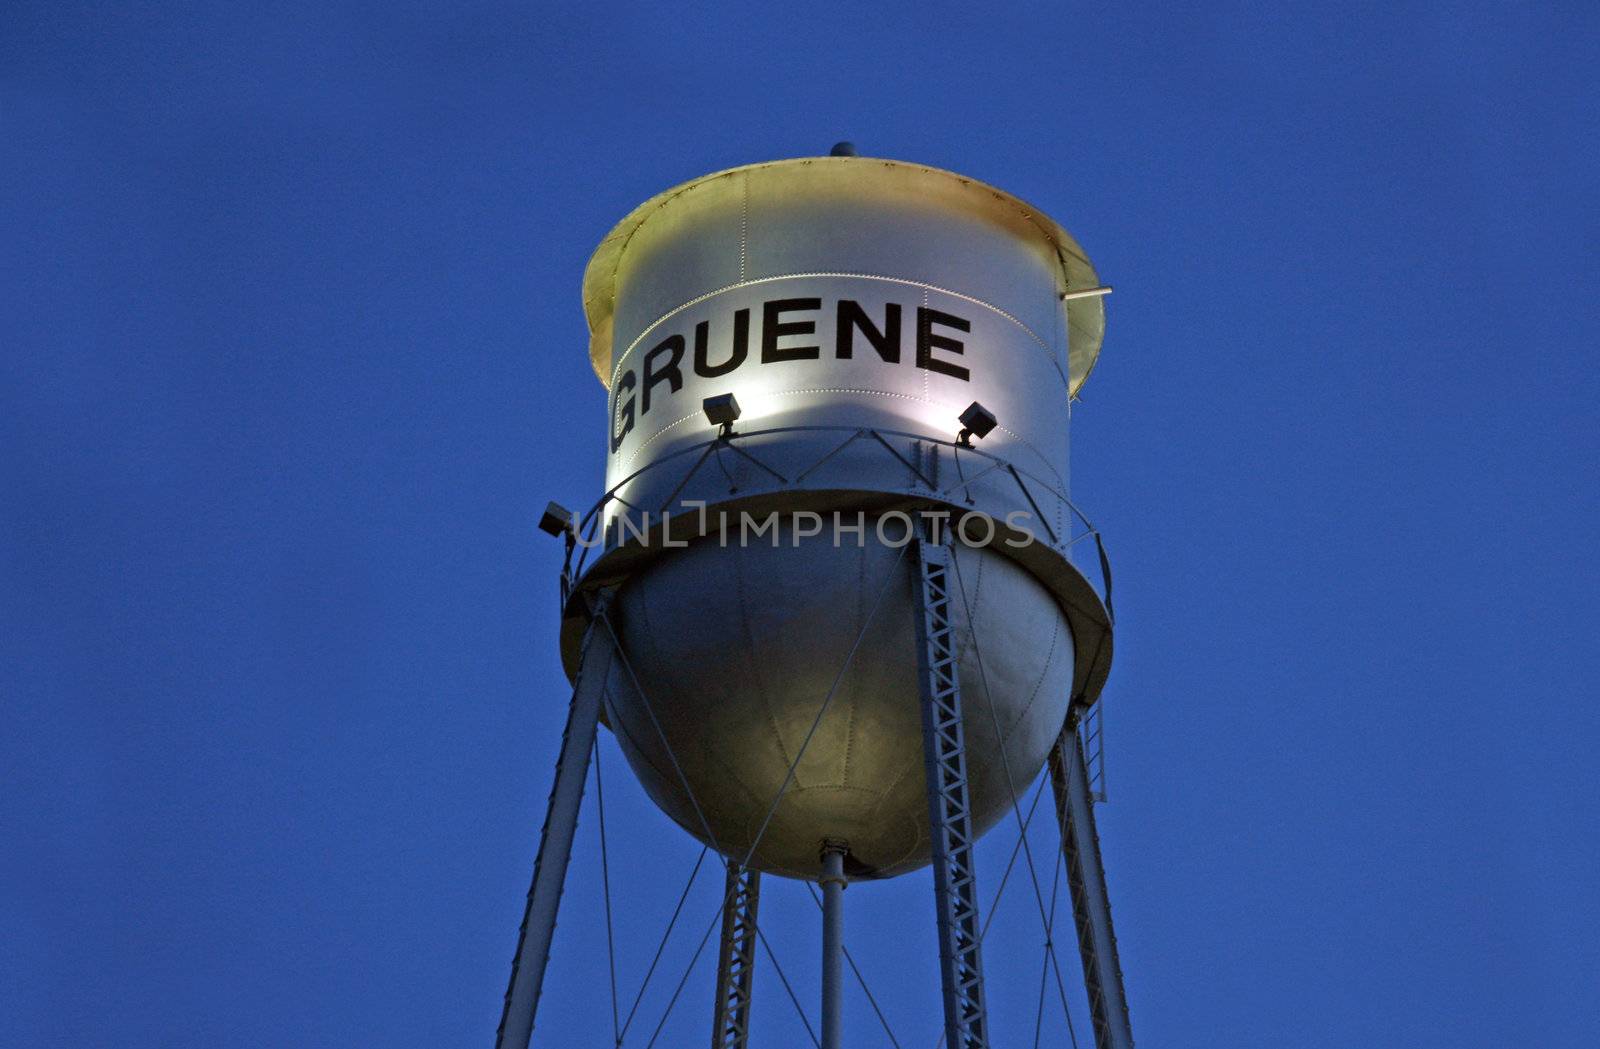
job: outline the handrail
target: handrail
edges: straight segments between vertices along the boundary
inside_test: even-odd
[[[1048,521],[1041,519],[1055,548],[1064,553],[1083,538],[1094,537],[1101,580],[1100,593],[1109,614],[1111,610],[1111,571],[1101,533],[1063,490],[1001,456],[948,438],[879,427],[839,425],[808,425],[776,427],[719,435],[664,455],[634,470],[611,487],[575,522],[569,541],[562,573],[562,601],[585,569],[590,548],[605,543],[591,543],[610,503],[649,513],[618,493],[646,473],[698,453],[700,457],[670,494],[660,510],[665,511],[708,459],[718,455],[724,447],[772,475],[776,482],[770,490],[798,486],[813,471],[859,438],[872,438],[929,489],[929,495],[946,502],[957,491],[967,488],[993,473],[1009,474],[1036,515],[1040,509],[1028,482],[1065,505],[1085,531],[1066,539],[1056,536]],[[850,437],[789,478],[737,444],[751,439],[791,433],[825,433],[849,433]],[[989,461],[973,478],[962,475],[956,482],[938,488],[924,473],[893,448],[884,437],[897,437],[951,449],[958,472],[962,455]]]

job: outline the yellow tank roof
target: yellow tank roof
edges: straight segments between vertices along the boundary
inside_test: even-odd
[[[729,175],[759,175],[762,179],[783,180],[799,190],[809,171],[819,165],[846,165],[851,179],[858,181],[864,195],[909,188],[910,183],[933,176],[957,183],[959,198],[979,214],[1005,208],[1013,222],[1019,217],[1053,250],[1061,269],[1061,288],[1068,293],[1099,288],[1099,279],[1085,251],[1067,231],[1047,215],[1017,197],[982,182],[941,169],[878,158],[856,157],[814,157],[783,160],[742,166],[708,174],[666,190],[637,207],[604,238],[589,261],[583,283],[584,307],[590,331],[590,358],[601,384],[607,384],[612,370],[612,327],[618,267],[630,241],[641,226],[687,191],[727,195],[730,205],[741,198],[744,189]],[[1075,396],[1098,361],[1106,321],[1102,296],[1068,297],[1064,303],[1069,335],[1069,391]]]

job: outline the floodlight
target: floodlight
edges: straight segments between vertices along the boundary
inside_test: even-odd
[[[538,524],[540,530],[557,537],[574,535],[575,530],[573,513],[554,501],[548,503],[546,508]]]
[[[721,427],[719,436],[725,438],[733,435],[733,424],[741,416],[741,409],[732,393],[726,393],[703,399],[703,410],[708,420],[714,425]]]
[[[975,400],[958,418],[964,427],[957,436],[957,443],[964,447],[972,447],[971,438],[975,436],[980,439],[985,437],[998,425],[995,415]]]

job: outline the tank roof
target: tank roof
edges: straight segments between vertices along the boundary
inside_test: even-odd
[[[859,184],[864,194],[908,187],[909,182],[931,176],[948,179],[958,185],[958,196],[980,214],[998,206],[1015,211],[1053,251],[1060,265],[1063,290],[1082,291],[1099,287],[1100,280],[1084,250],[1068,232],[1046,214],[1021,199],[985,183],[941,169],[882,158],[832,156],[788,159],[742,166],[711,173],[666,190],[637,207],[603,239],[588,263],[583,282],[584,308],[590,331],[590,359],[602,385],[608,384],[612,369],[612,326],[618,267],[630,241],[643,224],[689,190],[728,195],[731,202],[744,192],[732,175],[754,175],[798,187],[816,165],[845,165],[851,179]],[[1095,294],[1063,301],[1069,332],[1069,392],[1076,395],[1095,365],[1101,349],[1105,323],[1103,298]]]

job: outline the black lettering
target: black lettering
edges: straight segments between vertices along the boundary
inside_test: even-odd
[[[635,422],[634,398],[631,392],[636,384],[635,373],[629,369],[617,382],[613,390],[612,433],[610,448],[613,454],[619,450],[624,439],[634,426]],[[625,420],[619,432],[617,425],[619,414]],[[621,395],[624,390],[629,391],[626,401]]]
[[[857,301],[842,299],[838,302],[836,332],[836,356],[840,359],[852,359],[854,334],[858,328],[883,361],[897,364],[900,359],[901,319],[901,306],[895,303],[886,303],[884,325],[880,331]]]
[[[734,315],[732,349],[728,360],[718,365],[711,365],[708,360],[709,321],[701,321],[696,325],[695,332],[693,363],[694,373],[705,378],[715,378],[733,371],[745,361],[748,351],[750,310],[741,308]]]
[[[651,403],[651,393],[654,386],[663,381],[668,381],[671,393],[676,393],[681,389],[683,381],[680,364],[685,351],[685,341],[683,337],[675,334],[665,339],[646,354],[643,364],[643,379],[640,415],[648,413]],[[668,363],[658,371],[654,367],[654,362],[664,354],[671,355]]]
[[[970,322],[958,317],[925,307],[919,307],[917,313],[916,366],[967,381],[971,378],[969,370],[962,366],[933,358],[933,349],[945,350],[958,354],[964,353],[964,343],[944,335],[935,335],[932,330],[934,323],[966,333],[971,329]]]
[[[763,323],[761,360],[762,364],[783,361],[817,359],[820,355],[820,347],[816,345],[778,348],[778,340],[786,336],[815,334],[815,324],[813,320],[779,323],[779,316],[785,312],[820,309],[822,300],[815,298],[801,298],[769,301],[763,304]]]

